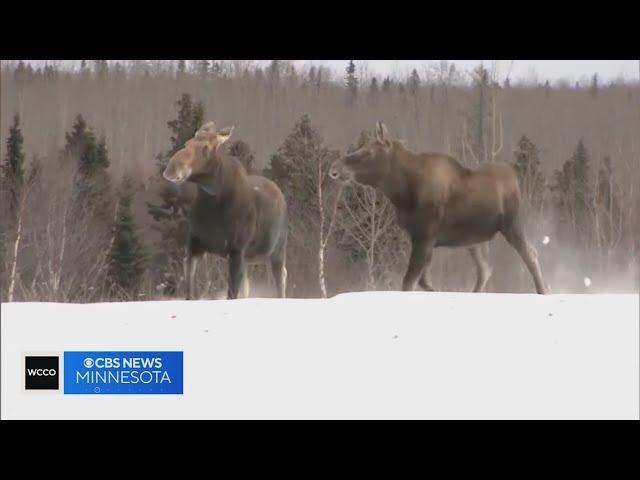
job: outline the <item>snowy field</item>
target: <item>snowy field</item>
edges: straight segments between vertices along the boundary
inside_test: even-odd
[[[555,295],[378,292],[345,294],[326,300],[299,300],[253,299],[233,301],[175,301],[97,304],[12,303],[2,305],[2,418],[58,418],[295,419],[300,418],[413,419],[639,419],[639,298],[637,294]],[[184,395],[64,395],[60,392],[24,391],[23,354],[61,353],[66,350],[184,350]]]

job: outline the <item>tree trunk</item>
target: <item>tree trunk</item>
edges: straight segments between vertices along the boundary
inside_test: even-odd
[[[324,237],[324,231],[325,215],[323,202],[322,181],[322,175],[321,160],[318,156],[317,163],[317,190],[319,214],[320,218],[319,237],[318,262],[318,277],[322,298],[327,298],[327,295],[324,266],[324,250],[325,246]]]
[[[8,302],[12,302],[14,294],[16,281],[17,261],[19,249],[20,244],[22,235],[22,225],[23,209],[21,204],[19,211],[18,217],[18,221],[16,233],[16,238],[14,243],[12,264],[10,276],[10,283],[8,293]]]

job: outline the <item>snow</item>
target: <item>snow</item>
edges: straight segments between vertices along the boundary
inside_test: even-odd
[[[262,418],[535,419],[639,419],[639,355],[638,294],[560,295],[377,292],[344,294],[330,299],[251,299],[231,301],[168,301],[89,304],[22,303],[2,304],[2,418]],[[59,392],[23,391],[23,354],[61,353],[66,350],[184,350],[184,395],[64,395]]]
[[[542,244],[545,245],[549,244],[550,240],[550,237],[548,236],[544,236],[543,241],[542,239]]]
[[[591,283],[591,279],[588,277],[584,277],[583,281],[585,286],[588,287],[590,287]]]

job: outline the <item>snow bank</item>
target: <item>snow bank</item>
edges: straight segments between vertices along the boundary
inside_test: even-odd
[[[257,299],[230,301],[177,301],[95,304],[12,303],[2,305],[2,418],[406,418],[447,419],[560,418],[637,419],[639,415],[639,295],[550,295],[376,292],[339,295],[329,300]],[[66,395],[59,392],[24,391],[22,358],[25,353],[60,353],[67,350],[184,350],[184,396],[142,395]]]

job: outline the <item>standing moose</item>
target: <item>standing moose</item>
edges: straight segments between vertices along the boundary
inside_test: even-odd
[[[488,165],[474,171],[464,167],[453,158],[444,154],[411,152],[399,142],[390,139],[387,128],[383,123],[377,121],[374,138],[369,138],[359,149],[336,160],[332,165],[329,173],[332,178],[344,182],[353,181],[378,188],[385,193],[395,207],[400,226],[408,232],[412,246],[408,269],[403,280],[403,290],[414,290],[417,281],[424,290],[434,291],[429,282],[428,271],[434,246],[467,247],[477,268],[477,280],[473,291],[479,292],[483,290],[492,273],[480,244],[489,241],[499,231],[521,257],[533,277],[537,293],[546,293],[535,249],[525,240],[520,219],[520,191],[515,170],[507,165]]]
[[[220,147],[231,135],[233,127],[217,130],[214,122],[208,122],[197,131],[194,137],[185,143],[184,147],[172,156],[163,174],[166,179],[178,185],[186,181],[195,183],[198,188],[197,195],[189,216],[189,233],[185,263],[185,278],[188,283],[187,300],[195,297],[194,279],[198,258],[206,252],[228,258],[229,267],[228,286],[228,298],[236,300],[242,283],[245,297],[249,296],[249,283],[247,275],[247,264],[270,261],[279,297],[284,298],[286,294],[286,282],[287,210],[285,198],[276,184],[263,176],[249,175],[239,161],[223,152]]]

